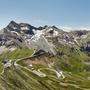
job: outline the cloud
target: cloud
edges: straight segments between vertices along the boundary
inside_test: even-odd
[[[63,30],[68,32],[69,31],[73,30],[73,28],[72,27],[62,26],[61,29],[63,29]]]
[[[63,30],[68,32],[70,31],[79,30],[90,30],[90,27],[86,26],[76,27],[64,26],[60,26],[60,29],[64,29]]]

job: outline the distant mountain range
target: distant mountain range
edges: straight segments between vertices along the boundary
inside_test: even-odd
[[[61,29],[58,28],[54,26],[49,26],[45,25],[44,27],[40,27],[42,26],[38,27],[38,28],[26,23],[16,23],[15,21],[11,21],[4,29],[2,29],[0,36],[0,43],[1,47],[3,45],[7,46],[5,47],[11,46],[9,47],[14,46],[20,46],[18,47],[28,46],[29,48],[31,41],[32,43],[33,39],[36,39],[39,44],[39,41],[37,40],[38,38],[42,38],[43,35],[45,40],[45,38],[46,38],[48,42],[48,38],[57,38],[59,43],[71,45],[84,46],[86,46],[83,48],[87,48],[85,47],[90,46],[89,44],[90,36],[90,31],[85,30],[81,31],[81,30],[76,31],[66,32]],[[88,39],[86,40],[85,41],[84,43],[84,38],[85,39]]]

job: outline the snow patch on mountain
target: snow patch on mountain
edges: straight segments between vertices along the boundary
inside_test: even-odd
[[[30,49],[32,47],[38,50],[44,50],[44,51],[55,55],[56,53],[54,49],[54,45],[48,42],[48,41],[43,34],[44,34],[43,31],[37,31],[35,35],[33,35],[31,39],[28,40],[28,45]]]

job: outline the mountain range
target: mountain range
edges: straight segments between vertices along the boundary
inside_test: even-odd
[[[37,27],[31,25],[26,23],[16,23],[15,21],[11,21],[6,27],[1,30],[0,31],[0,66],[1,64],[0,73],[0,90],[90,90],[90,31],[86,30],[78,30],[67,32],[54,26],[48,26],[48,25]]]

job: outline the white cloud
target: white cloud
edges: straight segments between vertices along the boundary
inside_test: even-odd
[[[80,30],[90,30],[90,27],[84,26],[86,27],[82,26],[84,27],[76,27],[64,26],[60,26],[59,28],[64,30],[65,31],[70,32],[68,31]]]
[[[63,27],[62,25],[61,29],[63,29],[63,30],[68,32],[69,31],[74,30],[72,29],[74,28],[65,26]]]

